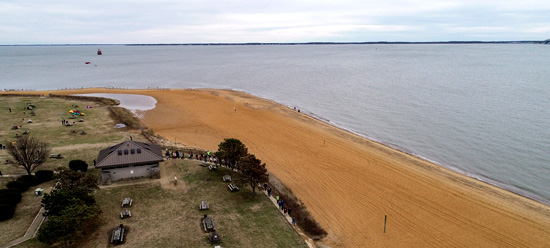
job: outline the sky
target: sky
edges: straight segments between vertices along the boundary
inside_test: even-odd
[[[92,1],[66,0],[0,0],[0,45],[27,44],[109,44],[184,43],[315,42],[363,42],[392,41],[418,42],[431,41],[494,41],[545,40],[550,38],[550,1],[546,0],[374,0],[336,0],[332,1],[318,0],[209,0],[144,0],[128,1],[96,0]]]

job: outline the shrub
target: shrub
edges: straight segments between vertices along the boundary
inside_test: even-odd
[[[15,208],[16,205],[20,202],[22,198],[21,194],[22,193],[17,190],[7,189],[5,189],[0,191],[0,204],[5,204],[13,206]]]
[[[40,182],[38,178],[36,176],[32,175],[25,175],[18,178],[17,181],[22,181],[28,183],[29,186],[35,186],[39,184],[40,184]]]
[[[13,181],[8,183],[7,183],[6,187],[9,189],[16,189],[20,191],[18,192],[23,192],[27,190],[30,186],[28,183],[29,182],[21,181]]]
[[[87,170],[88,165],[85,161],[81,160],[73,160],[69,162],[69,168],[74,171],[79,171],[86,172]]]
[[[300,200],[293,194],[291,190],[284,185],[277,179],[270,175],[270,185],[272,185],[272,195],[274,196],[279,195],[281,199],[285,201],[285,206],[292,209],[292,217],[295,218],[297,225],[301,227],[304,232],[315,239],[319,239],[327,235],[327,233],[320,225],[317,221],[315,221],[311,214]]]
[[[41,183],[44,182],[46,182],[52,180],[54,172],[51,170],[40,170],[36,172],[35,175]]]
[[[7,204],[0,204],[0,221],[6,220],[12,218],[15,212],[15,207]]]

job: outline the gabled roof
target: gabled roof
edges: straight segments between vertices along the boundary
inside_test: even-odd
[[[95,167],[98,168],[114,167],[118,166],[127,165],[140,164],[155,163],[163,161],[162,151],[160,146],[157,145],[134,141],[130,140],[102,150],[99,153]]]

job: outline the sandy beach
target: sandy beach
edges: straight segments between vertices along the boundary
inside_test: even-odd
[[[128,90],[85,89],[74,91],[28,92],[34,94],[128,93],[152,96],[157,100],[156,108],[145,113],[142,120],[144,124],[158,134],[178,143],[217,151],[217,145],[225,138],[236,138],[241,140],[253,154],[266,163],[269,171],[287,185],[305,204],[315,218],[330,234],[322,241],[332,247],[550,247],[550,207],[526,198],[459,174],[429,162],[401,152],[334,127],[281,105],[239,92],[219,90]],[[387,226],[384,234],[384,220],[387,215]]]

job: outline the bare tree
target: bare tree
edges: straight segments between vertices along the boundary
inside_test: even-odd
[[[18,137],[15,142],[8,143],[6,147],[9,155],[14,159],[16,164],[13,166],[20,166],[24,168],[29,175],[38,167],[42,165],[46,160],[51,150],[46,142],[43,142],[34,137],[26,135]]]

